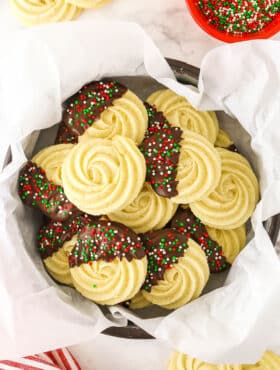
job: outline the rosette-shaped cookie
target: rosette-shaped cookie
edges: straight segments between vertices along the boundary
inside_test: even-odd
[[[218,185],[213,192],[196,202],[190,203],[190,207],[192,211],[205,225],[220,229],[234,229],[244,224],[252,214],[254,210],[259,197],[259,188],[257,179],[248,161],[241,155],[222,148],[216,148],[222,159],[222,174]]]
[[[40,228],[38,235],[38,250],[42,258],[46,268],[50,275],[57,281],[63,284],[71,285],[72,283],[69,267],[68,257],[70,252],[73,248],[77,239],[77,233],[82,230],[82,228],[91,223],[94,222],[94,218],[87,215],[80,215],[64,222],[60,222],[52,221]]]
[[[122,223],[134,230],[137,233],[144,233],[151,230],[157,230],[162,228],[170,221],[177,209],[177,205],[171,202],[169,199],[161,197],[155,193],[150,184],[145,183],[141,191],[134,201],[125,208],[117,212],[108,214],[109,219]]]
[[[143,235],[142,239],[148,259],[148,272],[142,289],[142,293],[145,299],[152,303],[168,309],[174,309],[182,306],[200,295],[208,280],[209,276],[209,270],[205,254],[198,244],[181,233],[172,229],[163,229],[163,230],[151,232]]]
[[[260,360],[260,361],[253,365],[243,365],[242,369],[245,370],[279,370],[280,368],[280,357],[274,353],[269,351],[267,351]]]
[[[180,127],[183,131],[190,130],[195,132],[203,136],[213,144],[217,138],[219,126],[215,112],[199,111],[190,104],[187,99],[168,89],[163,89],[153,93],[147,100],[149,104],[154,105],[158,110],[164,114],[172,126]]]
[[[110,139],[116,135],[126,136],[131,139],[138,145],[142,142],[148,123],[147,111],[141,100],[131,91],[116,81],[95,81],[86,85],[79,91],[65,102],[65,109],[63,115],[62,122],[55,142],[66,143],[70,142],[75,143],[79,140],[81,142],[94,138]]]
[[[142,291],[139,291],[128,303],[129,308],[133,310],[140,309],[150,306],[152,304],[148,301],[147,301],[143,295]]]
[[[234,143],[231,139],[227,132],[220,128],[214,145],[217,147],[219,147],[227,149],[232,151],[237,152],[237,149]]]
[[[40,210],[47,216],[52,219],[58,221],[64,221],[81,212],[72,204],[66,196],[62,187],[61,172],[62,164],[74,145],[69,144],[63,144],[61,145],[55,145],[45,148],[32,158],[32,160],[27,163],[20,172],[18,183],[18,192],[21,199],[24,203]]]
[[[72,285],[72,281],[69,266],[68,259],[70,252],[74,246],[76,241],[76,235],[72,239],[64,243],[63,247],[59,248],[57,252],[56,252],[51,256],[43,260],[46,268],[50,275],[58,282],[68,285]]]
[[[135,143],[131,139],[121,136],[115,136],[112,140],[98,139],[93,139],[84,143],[77,144],[71,151],[63,163],[62,172],[62,177],[65,193],[71,202],[84,212],[89,214],[98,215],[106,214],[123,209],[137,197],[143,186],[146,173],[145,160]]]
[[[173,218],[171,222],[171,227],[177,230],[183,234],[188,238],[191,238],[197,242],[205,253],[208,262],[209,268],[211,272],[219,272],[225,270],[229,266],[228,261],[224,252],[221,246],[217,241],[213,240],[207,231],[206,227],[201,223],[200,219],[195,216],[189,208],[184,208],[186,209],[179,208]],[[228,249],[230,248],[228,245]]]
[[[246,231],[245,224],[235,229],[227,230],[223,230],[212,228],[207,225],[206,229],[211,239],[217,242],[222,248],[223,254],[228,262],[232,264],[237,256],[244,247],[246,243]]]
[[[56,145],[53,145],[45,148],[36,154],[31,160],[34,163],[39,167],[43,168],[49,181],[51,181],[57,185],[62,185],[61,171],[62,165],[66,157],[69,153],[73,146],[72,144],[60,144]]]
[[[81,10],[75,5],[71,4],[65,0],[10,0],[10,3],[16,15],[24,24],[28,25],[32,25],[44,23],[49,23],[63,21],[68,21],[77,18]]]
[[[111,1],[112,0],[67,0],[67,2],[71,3],[81,8],[85,8],[90,9],[96,8],[106,4],[107,3]]]
[[[79,235],[75,246],[71,252],[69,258],[70,270],[73,284],[78,291],[84,296],[97,303],[104,305],[112,305],[129,300],[138,292],[145,279],[147,268],[147,260],[141,240],[134,232],[123,225],[113,222],[100,221],[88,227],[85,227]]]
[[[146,159],[147,171],[147,181],[150,182],[155,192],[164,197],[171,198],[172,202],[185,204],[201,198],[212,192],[218,184],[221,172],[221,160],[219,154],[211,143],[202,136],[192,131],[188,130],[183,131],[177,127],[172,127],[162,113],[156,111],[156,109],[146,104],[149,118],[149,126],[143,142],[141,146],[141,150]]]
[[[177,187],[178,195],[172,198],[172,201],[176,203],[189,203],[202,198],[211,193],[216,187],[218,185],[221,173],[221,160],[215,148],[202,136],[191,131],[186,130],[184,133],[183,139],[180,143],[181,148],[176,179],[178,183]]]
[[[224,364],[216,365],[207,363],[191,357],[182,353],[177,352],[173,352],[171,357],[169,361],[167,370],[242,370],[242,365],[234,365]]]

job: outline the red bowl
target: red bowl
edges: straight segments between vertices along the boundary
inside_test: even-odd
[[[252,40],[257,39],[266,39],[271,37],[280,31],[280,14],[276,15],[274,19],[269,23],[261,30],[257,32],[253,33],[244,33],[241,35],[233,35],[219,30],[210,24],[207,19],[202,13],[196,4],[196,1],[192,0],[185,0],[191,14],[196,23],[207,33],[211,36],[222,41],[229,43]]]

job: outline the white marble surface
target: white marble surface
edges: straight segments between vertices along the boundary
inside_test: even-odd
[[[100,19],[125,20],[139,22],[154,40],[165,56],[180,59],[192,64],[199,66],[204,56],[209,50],[222,44],[222,43],[209,37],[194,23],[185,6],[185,0],[113,0],[110,4],[97,10],[83,12],[81,19]],[[84,370],[143,370],[165,370],[171,350],[157,341],[151,340],[144,341],[140,340],[125,340],[101,335],[89,342],[72,347],[72,351],[78,358]],[[7,33],[23,28],[10,12],[8,1],[2,0],[0,6],[0,37],[5,37]],[[278,34],[275,39],[280,39]]]
[[[81,15],[80,19],[103,19],[126,20],[139,23],[150,35],[161,49],[164,55],[175,58],[182,59],[192,64],[199,65],[205,53],[212,48],[217,46],[222,43],[207,36],[194,22],[189,14],[185,4],[185,0],[114,0],[104,7],[97,10],[92,10],[86,11]],[[22,27],[18,22],[11,14],[8,2],[2,0],[0,7],[0,34],[3,35],[8,32]]]
[[[184,0],[113,0],[104,7],[96,10],[86,10],[80,17],[80,19],[90,19],[95,20],[99,19],[114,20],[125,20],[139,23],[153,39],[159,47],[164,55],[170,57],[180,59],[194,65],[199,66],[203,58],[207,52],[223,43],[209,36],[199,28],[190,15]],[[7,0],[2,0],[0,6],[0,34],[2,37],[8,32],[23,28],[12,14]],[[273,38],[280,40],[280,33]]]

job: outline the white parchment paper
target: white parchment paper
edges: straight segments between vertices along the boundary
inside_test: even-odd
[[[95,304],[81,297],[70,288],[62,288],[52,281],[44,270],[35,249],[36,228],[41,220],[34,219],[34,212],[23,206],[17,195],[17,179],[19,169],[33,150],[40,129],[50,127],[59,121],[61,116],[61,103],[86,82],[108,76],[128,76],[148,74],[161,83],[188,97],[195,105],[205,109],[216,109],[225,110],[239,120],[252,137],[252,146],[257,156],[262,190],[262,200],[258,205],[253,217],[254,238],[239,256],[232,267],[224,286],[209,293],[163,318],[143,319],[125,309],[112,308],[114,324],[125,325],[127,317],[157,337],[167,341],[172,347],[196,357],[212,362],[256,362],[266,349],[280,350],[280,263],[268,236],[261,222],[280,211],[279,187],[280,183],[280,133],[279,129],[280,105],[280,43],[259,41],[221,47],[209,53],[203,61],[198,91],[177,83],[171,71],[157,48],[139,26],[131,23],[75,22],[36,28],[17,34],[6,40],[2,40],[2,56],[0,62],[0,128],[1,132],[0,167],[0,357],[5,358],[33,353],[85,341],[112,324]]]

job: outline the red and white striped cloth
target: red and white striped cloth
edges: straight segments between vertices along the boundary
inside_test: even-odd
[[[28,356],[15,360],[4,360],[0,361],[0,370],[14,370],[18,369],[25,370],[53,370],[57,369],[62,370],[82,370],[76,359],[68,349],[64,348],[65,349],[59,349],[32,356]]]

